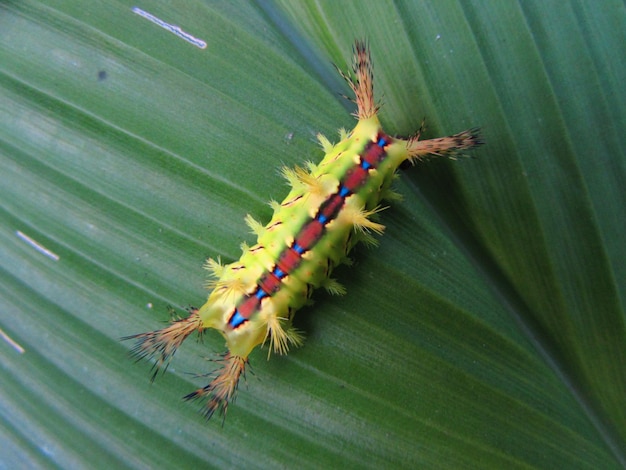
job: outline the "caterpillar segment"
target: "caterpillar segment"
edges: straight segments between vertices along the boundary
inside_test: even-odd
[[[236,262],[224,265],[212,258],[206,263],[214,278],[208,284],[212,290],[206,303],[198,309],[192,309],[187,318],[177,320],[160,330],[127,337],[137,341],[133,351],[137,357],[154,359],[155,374],[166,367],[177,349],[190,334],[212,328],[218,330],[225,339],[227,351],[221,358],[209,384],[189,394],[188,399],[205,399],[204,415],[209,418],[216,412],[224,416],[230,403],[234,400],[240,378],[244,375],[251,351],[264,343],[269,345],[268,358],[271,353],[286,354],[290,347],[302,345],[303,335],[292,324],[294,313],[307,303],[314,289],[322,287],[335,294],[345,294],[344,287],[330,277],[334,267],[347,261],[347,253],[360,241],[372,242],[372,234],[381,234],[385,227],[375,220],[382,199],[392,193],[389,188],[397,168],[405,161],[413,163],[427,156],[452,156],[481,144],[476,128],[447,137],[422,141],[419,132],[409,140],[393,137],[383,131],[377,115],[379,107],[374,100],[372,65],[368,45],[359,40],[355,43],[352,73],[342,74],[355,95],[357,124],[351,132],[340,131],[340,141],[334,145],[324,136],[317,137],[326,155],[319,164],[308,163],[306,168],[283,169],[283,175],[292,188],[281,204],[273,203],[274,215],[265,227],[249,216],[245,219],[257,237],[256,245],[244,247],[242,257]]]

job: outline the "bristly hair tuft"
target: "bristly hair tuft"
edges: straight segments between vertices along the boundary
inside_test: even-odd
[[[352,100],[357,104],[357,111],[355,115],[359,120],[363,119],[367,119],[374,116],[378,113],[379,107],[374,100],[373,70],[369,47],[367,41],[356,41],[353,50],[353,55],[352,72],[345,73],[337,67],[337,69],[340,74],[347,82],[356,97]]]

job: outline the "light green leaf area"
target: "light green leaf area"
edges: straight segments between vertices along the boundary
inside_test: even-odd
[[[0,468],[486,468],[605,469],[626,467],[626,266],[625,260],[626,8],[620,0],[566,2],[357,1],[164,2],[4,0],[0,8]],[[337,128],[354,126],[353,104],[341,97],[349,91],[331,64],[347,69],[354,39],[366,37],[371,46],[382,121],[388,133],[408,136],[426,119],[427,139],[480,125],[486,144],[466,159],[428,161],[402,172],[395,188],[404,196],[381,214],[387,229],[378,247],[355,249],[353,265],[335,271],[349,293],[341,298],[316,292],[315,304],[300,311],[295,324],[308,334],[303,347],[266,362],[267,349],[253,352],[250,371],[222,428],[219,418],[205,423],[196,405],[180,398],[206,382],[225,343],[216,331],[182,346],[167,371],[150,384],[149,363],[134,364],[123,336],[160,328],[168,319],[168,305],[179,311],[205,302],[205,257],[237,260],[241,241],[254,242],[243,220],[246,212],[266,222],[272,212],[266,202],[288,194],[278,168],[322,159],[315,133],[335,139]],[[168,30],[131,10],[136,6],[177,29]],[[206,41],[204,50],[184,38]]]

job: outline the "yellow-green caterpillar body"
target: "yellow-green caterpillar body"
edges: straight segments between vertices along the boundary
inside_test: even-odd
[[[372,241],[372,233],[381,234],[385,226],[371,219],[380,209],[380,201],[393,195],[389,188],[398,166],[406,161],[413,162],[429,155],[449,155],[475,147],[481,143],[475,128],[444,138],[420,141],[420,133],[406,140],[388,135],[382,129],[377,116],[378,108],[373,97],[373,77],[369,48],[365,42],[356,41],[352,73],[343,74],[355,95],[358,123],[350,133],[342,131],[339,142],[333,146],[324,136],[317,136],[326,154],[319,164],[308,163],[306,168],[284,169],[283,173],[292,189],[282,203],[273,203],[274,215],[265,227],[248,216],[246,220],[258,237],[257,244],[244,248],[240,259],[226,266],[210,258],[206,265],[213,272],[212,290],[206,303],[200,309],[191,309],[188,317],[174,321],[164,329],[127,337],[138,340],[132,352],[139,357],[155,358],[157,371],[166,365],[182,342],[192,333],[211,328],[218,330],[226,340],[227,352],[221,357],[221,367],[215,371],[209,384],[189,394],[186,398],[206,398],[205,414],[209,419],[216,411],[224,415],[235,395],[240,377],[244,374],[249,355],[255,347],[268,342],[270,352],[285,354],[290,346],[302,344],[302,334],[291,325],[295,312],[306,303],[316,288],[323,287],[333,293],[344,294],[344,288],[329,276],[336,266],[347,260],[347,254],[358,241]]]

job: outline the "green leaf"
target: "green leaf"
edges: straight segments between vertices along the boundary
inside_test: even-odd
[[[0,2],[0,365],[0,468],[255,468],[622,468],[626,466],[626,349],[625,186],[626,76],[626,7],[618,1],[534,2],[314,2],[154,2],[137,6],[179,30],[169,31],[132,10],[133,2],[9,1]],[[159,328],[168,317],[167,305],[180,309],[205,302],[203,262],[207,256],[236,260],[241,241],[253,242],[243,221],[246,212],[267,221],[271,210],[264,202],[287,195],[277,168],[322,158],[313,136],[353,126],[352,105],[340,96],[348,91],[331,64],[346,69],[355,38],[368,38],[375,63],[376,91],[383,104],[381,118],[387,132],[404,135],[414,132],[426,116],[428,139],[481,125],[486,143],[469,159],[425,162],[403,173],[396,186],[404,198],[382,214],[387,230],[377,249],[358,248],[354,265],[336,271],[349,293],[341,299],[317,292],[315,305],[299,312],[296,325],[308,334],[304,347],[267,362],[264,349],[251,355],[252,370],[225,422],[204,422],[196,407],[179,398],[204,383],[213,366],[205,360],[223,351],[223,340],[214,332],[181,348],[167,372],[150,385],[148,364],[134,364],[119,337]],[[175,32],[207,42],[204,50]]]

